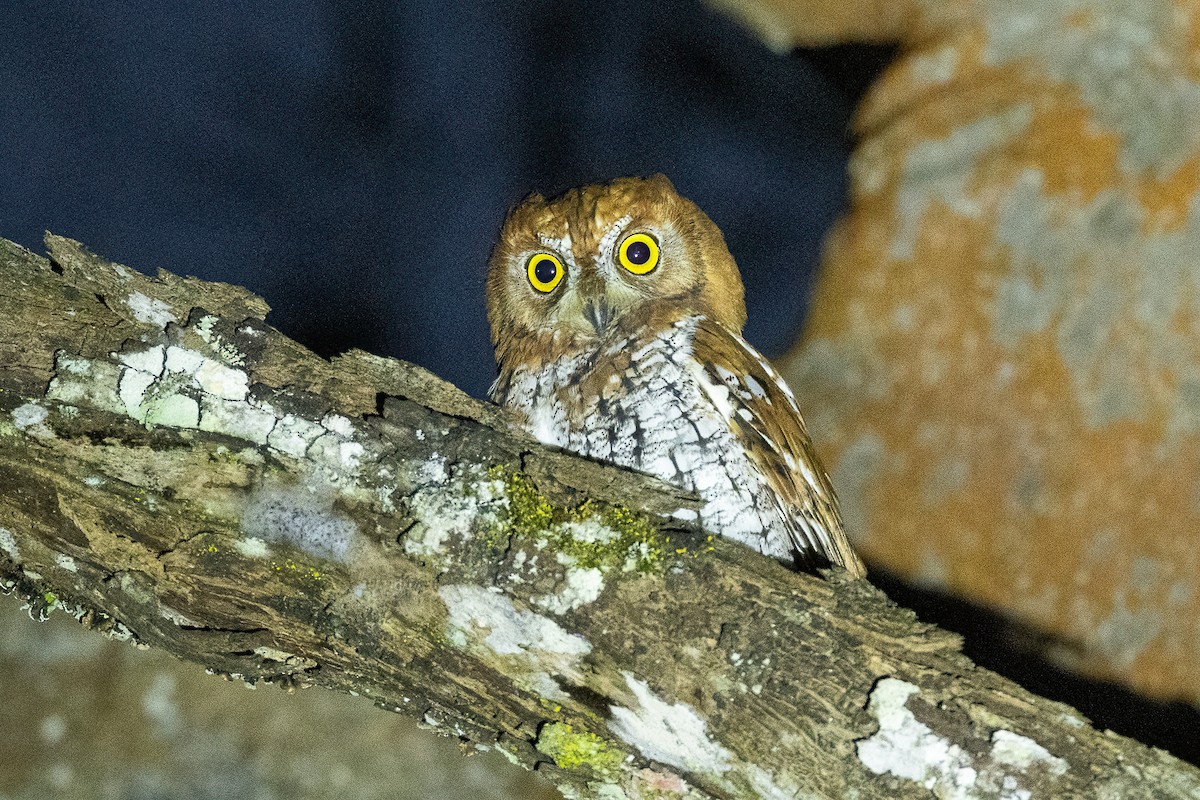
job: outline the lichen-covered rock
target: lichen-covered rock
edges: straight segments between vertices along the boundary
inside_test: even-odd
[[[907,23],[894,31],[906,48],[869,94],[857,117],[851,211],[830,241],[806,336],[782,364],[832,472],[852,534],[868,560],[916,581],[1003,611],[1065,643],[1055,653],[1082,671],[1124,681],[1149,694],[1200,701],[1200,482],[1200,11],[1186,0],[1021,0],[938,3],[922,0],[905,4]],[[774,3],[777,20],[796,4]],[[775,32],[805,28],[803,16]],[[853,4],[868,18],[874,4]]]

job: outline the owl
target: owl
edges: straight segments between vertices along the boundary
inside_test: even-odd
[[[697,522],[705,529],[736,540],[798,569],[836,563],[858,577],[865,569],[848,542],[829,480],[817,459],[791,391],[767,361],[740,334],[746,317],[740,273],[718,227],[662,175],[576,188],[550,201],[533,194],[507,217],[489,263],[486,284],[488,315],[500,373],[491,390],[492,400],[514,412],[524,427],[543,443],[650,474],[696,494],[702,500]]]

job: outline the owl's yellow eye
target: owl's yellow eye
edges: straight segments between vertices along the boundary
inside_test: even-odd
[[[624,239],[618,247],[618,261],[626,270],[637,275],[644,275],[650,273],[658,264],[660,253],[657,241],[651,236],[645,233],[634,233]]]
[[[539,293],[551,293],[563,279],[564,269],[560,260],[554,255],[547,253],[536,253],[530,257],[527,263],[527,273],[530,283]]]

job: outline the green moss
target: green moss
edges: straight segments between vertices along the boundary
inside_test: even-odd
[[[628,563],[641,573],[658,570],[669,547],[669,537],[663,537],[649,518],[622,506],[614,506],[587,501],[577,506],[565,508],[550,503],[526,475],[495,466],[489,472],[489,478],[504,482],[509,504],[499,532],[504,538],[545,539],[556,550],[572,557],[579,567],[605,569],[622,568]],[[577,537],[568,523],[583,523],[595,521],[615,535],[590,540]]]
[[[598,568],[622,566],[629,560],[640,572],[654,571],[661,563],[670,538],[663,537],[647,517],[620,506],[605,506],[598,509],[589,500],[573,512],[574,522],[583,522],[594,519],[617,534],[615,539],[604,541],[590,541],[578,539],[567,529],[558,529],[555,541],[561,550],[575,558],[578,565],[587,568]]]
[[[543,534],[557,522],[555,509],[537,490],[533,483],[521,473],[505,471],[502,467],[495,467],[488,473],[491,479],[504,481],[509,504],[506,528],[507,532],[517,536],[528,537]]]
[[[536,746],[538,750],[552,758],[557,766],[563,769],[572,770],[585,766],[592,768],[599,776],[608,777],[617,771],[625,757],[623,753],[595,734],[588,732],[576,732],[569,723],[549,723],[543,727],[539,735]]]

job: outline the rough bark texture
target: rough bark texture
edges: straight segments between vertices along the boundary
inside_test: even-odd
[[[63,606],[89,625],[241,678],[350,690],[545,773],[567,796],[594,797],[1194,797],[1200,795],[1200,773],[1167,754],[1093,728],[1070,708],[1035,696],[964,659],[954,636],[921,623],[865,582],[801,575],[686,525],[695,501],[641,477],[543,449],[505,426],[503,415],[414,366],[358,353],[324,361],[262,323],[266,304],[242,289],[161,273],[154,279],[100,259],[70,240],[49,236],[50,261],[0,239],[0,580],[29,599],[33,612]]]

